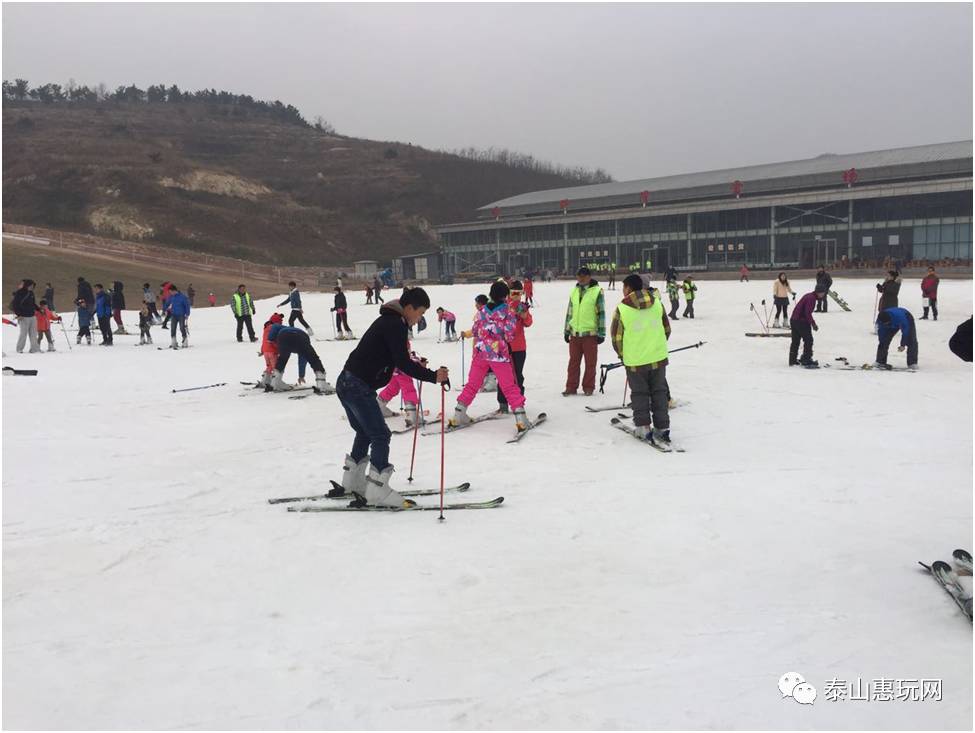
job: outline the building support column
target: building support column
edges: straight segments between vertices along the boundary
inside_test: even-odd
[[[687,243],[686,241],[687,265],[693,265],[692,256],[691,223],[691,214],[687,213],[686,229]]]
[[[770,265],[774,265],[776,261],[775,221],[775,207],[774,205],[770,207],[770,254],[769,252]]]
[[[619,220],[614,220],[614,255],[612,263],[614,267],[618,266],[619,258]]]
[[[501,251],[500,240],[500,227],[496,229],[496,258],[498,270],[497,274],[501,275],[506,274],[502,265]]]
[[[563,222],[563,249],[564,261],[563,270],[566,274],[570,274],[569,259],[569,253],[567,227],[568,227],[567,222]]]
[[[853,258],[853,213],[854,203],[852,198],[848,201],[847,232],[847,257],[849,262],[852,262]]]

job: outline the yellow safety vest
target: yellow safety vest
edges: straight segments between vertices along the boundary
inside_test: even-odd
[[[601,289],[597,286],[587,287],[582,295],[580,287],[574,286],[570,298],[572,312],[570,322],[570,327],[573,334],[590,333],[596,333],[598,326],[596,312],[596,306]]]
[[[663,307],[661,300],[656,298],[654,304],[648,308],[638,309],[623,302],[617,307],[624,330],[622,354],[624,366],[636,367],[663,361],[668,357],[667,341],[662,319]]]
[[[253,302],[249,293],[245,293],[246,302],[237,291],[233,293],[233,311],[235,316],[250,315],[254,313]],[[245,302],[248,309],[246,315],[243,310],[243,306]]]

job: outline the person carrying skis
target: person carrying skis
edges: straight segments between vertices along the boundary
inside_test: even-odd
[[[122,312],[125,308],[125,300],[123,292],[123,283],[119,281],[114,281],[113,288],[111,292],[112,308],[113,317],[117,327],[114,333],[123,335],[127,334],[122,319]]]
[[[36,353],[40,352],[36,317],[38,309],[34,293],[35,281],[26,279],[21,282],[20,286],[13,294],[13,298],[11,302],[11,309],[17,317],[19,332],[16,348],[17,353],[22,353],[25,346],[29,340],[29,353]]]
[[[316,379],[313,389],[316,394],[334,394],[335,388],[327,382],[325,369],[306,332],[294,327],[281,324],[272,324],[269,329],[267,339],[269,343],[275,343],[277,350],[277,358],[271,380],[271,389],[276,392],[294,390],[292,385],[284,383],[283,374],[292,353],[297,353],[299,360],[299,383],[303,382],[307,364],[311,366]]]
[[[335,286],[334,290],[335,294],[334,299],[334,305],[331,311],[335,313],[336,323],[336,340],[353,339],[353,333],[347,321],[347,312],[348,308],[347,299],[340,286]]]
[[[571,291],[564,324],[564,340],[569,346],[569,359],[566,384],[563,396],[576,395],[579,386],[581,361],[585,358],[585,369],[582,378],[582,386],[585,396],[591,396],[595,389],[595,377],[598,349],[605,339],[605,305],[603,292],[597,281],[592,278],[590,268],[583,266],[577,270],[577,282]]]
[[[685,299],[685,309],[682,315],[687,318],[694,319],[694,302],[696,295],[697,287],[693,282],[693,277],[689,275],[683,280],[682,289]]]
[[[39,344],[45,337],[48,343],[47,352],[55,351],[54,341],[51,333],[52,323],[61,321],[61,317],[49,308],[46,299],[42,299],[39,304],[36,314],[36,321]]]
[[[98,345],[103,346],[113,346],[113,337],[111,327],[112,306],[111,297],[99,282],[94,285],[94,291],[96,300],[95,307],[95,313],[102,336],[102,342]]]
[[[154,302],[151,303],[144,300],[139,315],[140,339],[139,345],[152,344],[151,333],[151,327],[153,320],[150,310],[150,305],[154,306]]]
[[[525,336],[525,329],[532,326],[533,320],[529,306],[521,300],[522,295],[521,282],[516,280],[512,282],[512,287],[507,303],[509,310],[515,314],[516,320],[514,333],[509,345],[510,354],[518,389],[523,397],[525,393],[523,372],[527,353],[527,344]],[[507,399],[499,384],[496,391],[500,412],[509,413],[509,407]]]
[[[238,342],[243,342],[243,329],[245,325],[252,343],[257,341],[252,322],[252,316],[256,313],[251,295],[246,292],[246,285],[240,284],[237,289],[232,295],[231,300],[232,311],[237,322],[236,337]]]
[[[904,308],[892,307],[882,310],[878,315],[877,323],[879,340],[875,367],[888,370],[893,368],[887,363],[889,347],[896,333],[901,331],[901,342],[897,349],[900,353],[907,349],[907,367],[912,370],[916,370],[918,366],[918,346],[916,325],[911,313]]]
[[[259,384],[267,390],[272,388],[272,381],[278,357],[278,350],[277,343],[269,340],[270,331],[273,326],[283,323],[284,318],[281,313],[274,312],[264,324],[263,329],[261,347],[258,353],[259,356],[263,356],[265,360],[265,369],[259,382]]]
[[[467,412],[489,371],[495,375],[499,388],[513,409],[516,429],[520,431],[527,429],[529,425],[524,406],[526,400],[519,390],[515,378],[509,344],[514,336],[518,318],[508,305],[509,287],[502,281],[496,281],[491,285],[488,302],[479,312],[471,328],[471,334],[474,341],[472,358],[467,383],[458,397],[450,425],[454,427],[470,423],[471,419]]]
[[[677,314],[677,310],[679,307],[679,295],[680,289],[676,281],[667,279],[666,282],[667,293],[670,301],[671,307],[668,317],[673,320],[679,320]]]
[[[434,372],[413,361],[410,356],[407,337],[409,327],[417,322],[430,306],[429,297],[421,287],[406,292],[401,299],[384,303],[377,318],[360,338],[359,343],[350,354],[336,383],[337,394],[355,434],[351,452],[345,456],[342,485],[346,495],[356,494],[358,499],[368,505],[403,508],[413,506],[389,485],[394,468],[389,462],[390,433],[378,404],[375,390],[388,384],[394,369],[419,380],[437,384],[449,382],[449,370],[444,366]]]
[[[444,322],[444,341],[457,341],[456,326],[456,316],[451,312],[446,310],[442,307],[438,307],[436,311],[438,315],[438,321]]]
[[[815,289],[823,291],[828,295],[832,287],[833,280],[823,265],[820,265],[817,272]],[[828,312],[828,297],[825,297],[821,300],[817,301],[815,312],[820,312],[824,313]]]
[[[88,345],[91,345],[92,337],[90,328],[91,320],[91,313],[84,299],[78,299],[77,304],[77,316],[79,327],[79,331],[76,340],[76,344],[80,345],[82,337],[85,337]]]
[[[631,274],[623,280],[623,299],[617,307],[613,317],[610,330],[613,347],[623,363],[632,395],[633,421],[639,435],[647,440],[670,443],[669,394],[666,373],[668,362],[668,340],[672,329],[659,294],[646,290],[641,275]]]
[[[300,294],[295,281],[290,281],[288,284],[290,288],[289,294],[277,307],[290,304],[291,310],[288,321],[288,325],[293,327],[296,320],[303,325],[309,336],[313,336],[314,332],[303,317],[303,311]]]
[[[178,349],[176,337],[177,326],[179,326],[182,339],[181,348],[189,347],[188,338],[187,320],[192,310],[187,296],[181,292],[177,286],[173,285],[171,290],[166,309],[167,316],[171,318],[171,349]]]
[[[418,394],[411,377],[395,368],[388,384],[377,396],[379,406],[384,418],[393,416],[393,412],[388,406],[388,401],[398,394],[402,394],[403,407],[405,414],[406,427],[416,426],[418,420],[423,422],[418,410],[419,400]],[[427,364],[427,359],[418,357],[412,350],[409,340],[406,347],[410,350],[410,356],[412,360],[425,368]]]
[[[775,315],[773,325],[774,328],[780,328],[780,323],[779,319],[781,314],[781,327],[784,328],[788,327],[789,313],[788,315],[789,303],[789,294],[795,300],[796,294],[792,289],[785,272],[780,272],[773,284],[773,303],[775,307]]]
[[[818,327],[813,316],[816,302],[827,296],[824,291],[817,290],[803,296],[795,305],[790,321],[791,332],[792,336],[789,353],[789,366],[800,365],[811,368],[818,367],[818,362],[813,360],[813,331],[818,331]],[[800,341],[802,342],[803,350],[801,358],[797,358]]]
[[[929,266],[927,274],[921,283],[922,296],[923,300],[923,314],[920,320],[928,320],[929,308],[932,313],[934,322],[938,319],[937,301],[937,292],[939,283],[939,279],[933,266]]]

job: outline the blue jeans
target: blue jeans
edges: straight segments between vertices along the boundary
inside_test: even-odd
[[[175,339],[177,330],[177,326],[179,327],[182,339],[186,340],[188,334],[185,320],[186,316],[179,316],[173,315],[170,322],[171,332],[171,337]]]
[[[356,433],[350,456],[357,463],[370,454],[370,464],[379,472],[389,466],[389,448],[391,435],[377,401],[376,392],[359,378],[343,370],[336,383],[337,396],[346,412],[350,424]]]

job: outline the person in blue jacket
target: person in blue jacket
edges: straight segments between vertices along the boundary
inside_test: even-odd
[[[292,354],[297,352],[299,360],[299,381],[303,381],[307,364],[311,366],[317,380],[313,388],[316,394],[334,394],[335,388],[327,382],[325,369],[311,342],[307,333],[297,328],[278,323],[272,325],[268,333],[268,341],[277,344],[278,356],[273,373],[270,388],[274,391],[286,391],[295,388],[283,382],[283,373]]]
[[[293,327],[296,320],[303,325],[310,336],[314,335],[313,330],[305,320],[303,316],[303,311],[300,294],[295,281],[289,281],[290,293],[282,302],[278,304],[278,308],[289,303],[291,310],[288,322],[288,325]]]
[[[95,313],[103,339],[99,345],[104,346],[113,346],[113,338],[111,326],[111,321],[113,309],[111,296],[104,289],[100,283],[94,284],[95,304]]]
[[[189,346],[188,339],[187,319],[190,315],[191,309],[188,297],[184,294],[174,285],[171,290],[166,307],[167,315],[170,319],[171,339],[170,349],[178,349],[176,334],[178,324],[181,332],[182,342],[181,346],[185,348]]]
[[[876,363],[877,368],[889,369],[893,368],[887,362],[889,347],[895,335],[901,331],[901,343],[897,351],[907,350],[907,365],[909,369],[916,369],[918,360],[918,346],[916,325],[911,313],[904,308],[896,307],[891,307],[881,311],[877,319],[879,343],[877,352]]]

